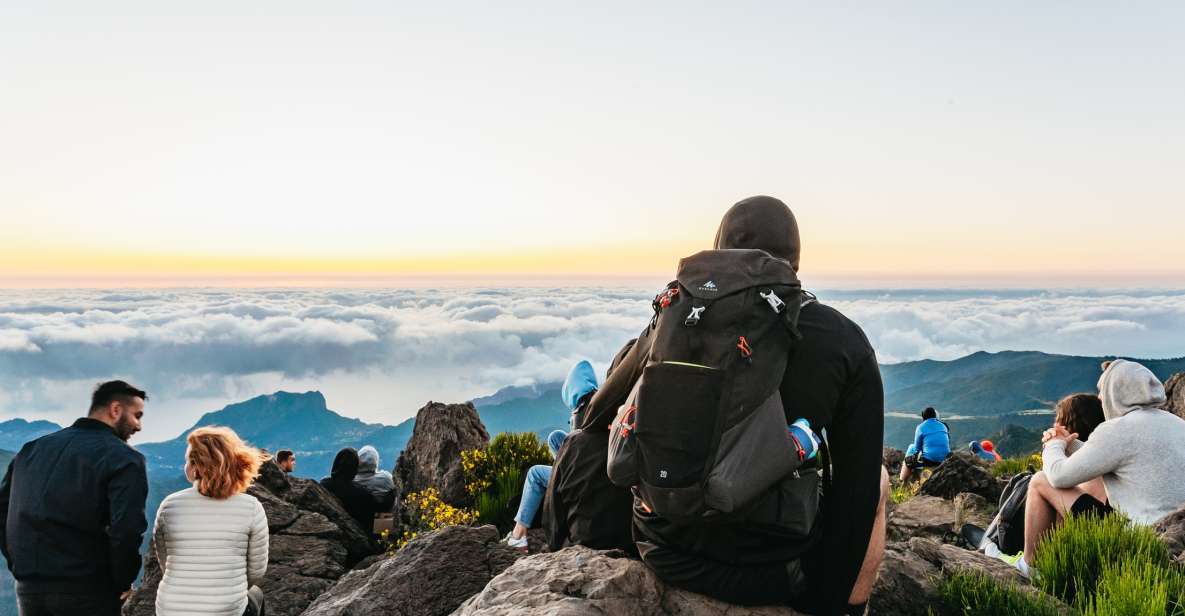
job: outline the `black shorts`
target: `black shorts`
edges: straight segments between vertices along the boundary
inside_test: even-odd
[[[1087,514],[1102,517],[1113,512],[1113,508],[1109,504],[1101,502],[1091,495],[1085,494],[1077,498],[1070,508],[1071,515],[1082,515]]]

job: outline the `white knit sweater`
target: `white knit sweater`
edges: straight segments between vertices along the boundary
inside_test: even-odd
[[[169,495],[159,508],[154,532],[155,548],[164,573],[156,597],[156,616],[241,616],[246,606],[249,586],[260,584],[268,566],[269,532],[265,511],[258,500],[245,493],[220,500],[207,497],[191,488]]]

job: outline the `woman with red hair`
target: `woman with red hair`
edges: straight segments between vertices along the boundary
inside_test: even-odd
[[[156,595],[156,615],[161,616],[186,615],[263,616],[263,595],[257,585],[266,573],[269,545],[269,531],[264,509],[256,498],[245,493],[258,474],[260,465],[269,458],[259,450],[245,444],[234,431],[223,427],[201,427],[188,434],[185,458],[185,475],[194,486],[168,496],[159,508],[154,533],[155,551],[164,573]]]

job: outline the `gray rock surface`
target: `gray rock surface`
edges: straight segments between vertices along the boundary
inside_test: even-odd
[[[1178,563],[1185,564],[1185,507],[1164,517],[1155,524],[1154,528],[1168,548],[1170,554]]]
[[[1185,373],[1177,373],[1169,378],[1165,383],[1167,399],[1165,409],[1185,419]]]
[[[412,437],[398,459],[394,472],[399,497],[431,487],[437,488],[443,501],[454,505],[467,506],[469,499],[464,490],[464,479],[461,467],[460,452],[467,449],[482,448],[489,444],[489,436],[472,403],[448,404],[430,402],[417,413]]]
[[[952,499],[960,493],[967,492],[978,494],[990,502],[997,502],[1004,486],[1003,482],[991,476],[986,462],[969,451],[958,451],[953,453],[937,468],[919,489],[919,494]]]
[[[939,497],[918,495],[896,506],[888,516],[887,534],[890,541],[906,541],[913,537],[925,537],[941,540],[944,536],[956,532],[956,524],[958,517],[954,502]]]
[[[493,526],[473,527],[452,526],[416,538],[392,556],[379,560],[366,569],[353,571],[343,577],[303,612],[305,616],[358,616],[384,614],[397,614],[401,616],[441,616],[452,613],[462,602],[481,591],[493,577],[508,568],[521,554],[501,544],[497,530]]]
[[[552,553],[538,554],[520,559],[490,582],[481,593],[468,600],[454,613],[458,616],[583,616],[589,614],[610,614],[616,616],[693,616],[791,616],[797,613],[788,608],[772,607],[754,608],[728,605],[694,593],[667,587],[639,560],[627,558],[621,552],[593,550],[579,545]]]

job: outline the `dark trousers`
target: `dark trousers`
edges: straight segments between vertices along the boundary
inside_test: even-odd
[[[119,616],[122,606],[118,593],[92,594],[70,593],[28,594],[17,592],[19,616]]]

